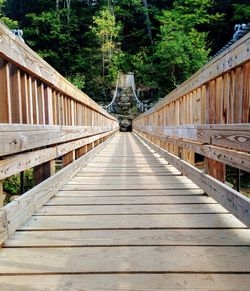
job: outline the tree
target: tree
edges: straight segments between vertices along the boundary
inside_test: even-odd
[[[96,35],[99,40],[101,45],[102,59],[102,63],[103,79],[105,76],[106,70],[112,65],[112,61],[114,54],[118,52],[118,47],[119,43],[117,41],[119,34],[121,30],[121,24],[116,22],[115,16],[111,13],[110,9],[106,8],[106,9],[101,10],[98,16],[94,16],[93,18],[93,22],[92,31]]]
[[[5,16],[4,9],[6,4],[6,0],[0,0],[0,21],[4,23],[9,29],[14,29],[18,28],[18,21],[13,20]]]
[[[212,21],[217,21],[222,17],[218,13],[212,14],[209,12],[213,5],[213,0],[178,0],[173,3],[173,9],[163,11],[161,16],[158,17],[161,25],[160,28],[159,40],[155,48],[154,61],[157,65],[157,71],[159,72],[157,75],[159,86],[167,91],[173,89],[181,83],[208,61],[208,57],[210,50],[207,46],[206,42],[207,38],[207,32],[202,32],[200,30],[204,24],[208,24]],[[161,75],[163,71],[165,75]]]

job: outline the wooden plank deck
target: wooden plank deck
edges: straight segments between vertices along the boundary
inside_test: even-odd
[[[164,160],[144,146],[141,142],[130,133],[120,133],[115,136],[103,151],[73,178],[24,225],[7,241],[3,249],[0,249],[0,290],[211,290],[249,290],[250,282],[250,230],[214,200],[206,195],[192,182]]]

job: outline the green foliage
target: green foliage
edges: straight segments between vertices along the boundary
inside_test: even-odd
[[[75,86],[79,89],[82,90],[84,89],[85,85],[85,76],[83,74],[77,73],[77,74],[69,76],[67,79]]]
[[[20,175],[14,175],[10,177],[9,177],[4,180],[3,187],[4,191],[12,195],[15,195],[20,194]]]
[[[248,23],[250,20],[250,5],[246,4],[233,4],[234,12],[234,20],[241,22],[243,22]]]
[[[200,25],[209,23],[213,21],[217,21],[221,19],[221,15],[217,13],[211,15],[209,10],[213,4],[212,0],[178,0],[173,3],[173,9],[169,10],[164,10],[158,18],[161,25],[160,28],[159,40],[156,45],[153,57],[157,67],[157,73],[156,77],[161,88],[167,92],[173,89],[188,78],[193,73],[208,61],[209,50],[206,43],[208,33],[199,31]],[[162,76],[161,72],[165,72],[163,76]]]
[[[154,92],[153,97],[157,99],[176,87],[209,60],[209,56],[215,53],[231,39],[234,32],[233,28],[236,23],[249,23],[249,0],[122,0],[99,0],[96,5],[92,6],[91,1],[71,0],[69,5],[63,0],[56,7],[56,1],[44,0],[0,0],[0,18],[5,17],[4,21],[10,28],[16,28],[19,20],[19,26],[24,29],[24,38],[26,42],[57,70],[65,76],[79,88],[84,90],[88,95],[98,101],[110,101],[111,97],[110,93],[119,71],[125,73],[131,71],[135,73],[136,83],[145,91]]]
[[[20,185],[21,183],[20,178],[20,174],[16,174],[18,175],[14,175],[5,179],[3,183],[3,189],[7,194],[14,195],[20,195]],[[30,170],[26,170],[24,173],[24,193],[33,187],[34,187],[33,172],[33,171],[31,168]]]
[[[0,0],[0,21],[6,25],[9,29],[14,29],[18,28],[18,21],[13,20],[5,16],[4,11],[3,12],[6,2],[6,0]]]

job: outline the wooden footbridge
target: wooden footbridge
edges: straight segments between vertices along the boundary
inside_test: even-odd
[[[250,33],[241,39],[149,110],[133,120],[133,133],[119,133],[118,122],[87,96],[74,87],[22,42],[0,24],[0,157],[0,184],[2,189],[5,179],[32,168],[36,186],[0,209],[0,290],[193,290],[250,290],[250,212],[249,199],[225,183],[226,165],[248,172],[250,168],[250,77]],[[63,169],[55,171],[55,163],[60,159]]]

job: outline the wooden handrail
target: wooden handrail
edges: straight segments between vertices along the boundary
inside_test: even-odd
[[[152,145],[156,145],[156,150],[161,152],[164,156],[184,174],[192,179],[192,172],[194,182],[223,204],[246,223],[250,225],[250,199],[241,195],[235,196],[236,191],[227,189],[222,194],[228,193],[228,197],[222,200],[219,193],[225,179],[226,169],[225,164],[250,172],[250,166],[250,48],[250,32],[212,61],[202,68],[189,79],[160,101],[152,108],[133,120],[133,130]],[[194,170],[196,154],[202,155],[204,159],[204,172],[199,173]],[[212,183],[209,179],[209,176],[215,178]],[[227,199],[236,202],[232,204],[228,203]],[[209,182],[213,184],[208,187]],[[215,181],[218,181],[217,187]]]
[[[109,114],[89,97],[74,86],[54,69],[1,23],[0,26],[0,58],[1,56],[0,68],[1,80],[0,91],[5,99],[3,104],[7,111],[3,112],[2,107],[0,110],[0,123],[9,123],[40,124],[44,123],[49,124],[65,125],[66,121],[70,125],[81,125],[81,111],[90,109],[110,120],[117,121],[114,117]],[[60,114],[59,110],[60,104],[62,113],[61,119],[57,118]],[[31,106],[30,102],[34,101],[33,108],[26,108]],[[71,111],[73,119],[68,116]],[[33,113],[33,118],[27,113]],[[49,116],[44,120],[44,114]],[[26,112],[27,117],[23,116],[23,121],[21,115],[25,115]],[[42,110],[45,105],[45,112]],[[19,110],[21,114],[18,117]],[[85,119],[85,126],[87,120]]]

